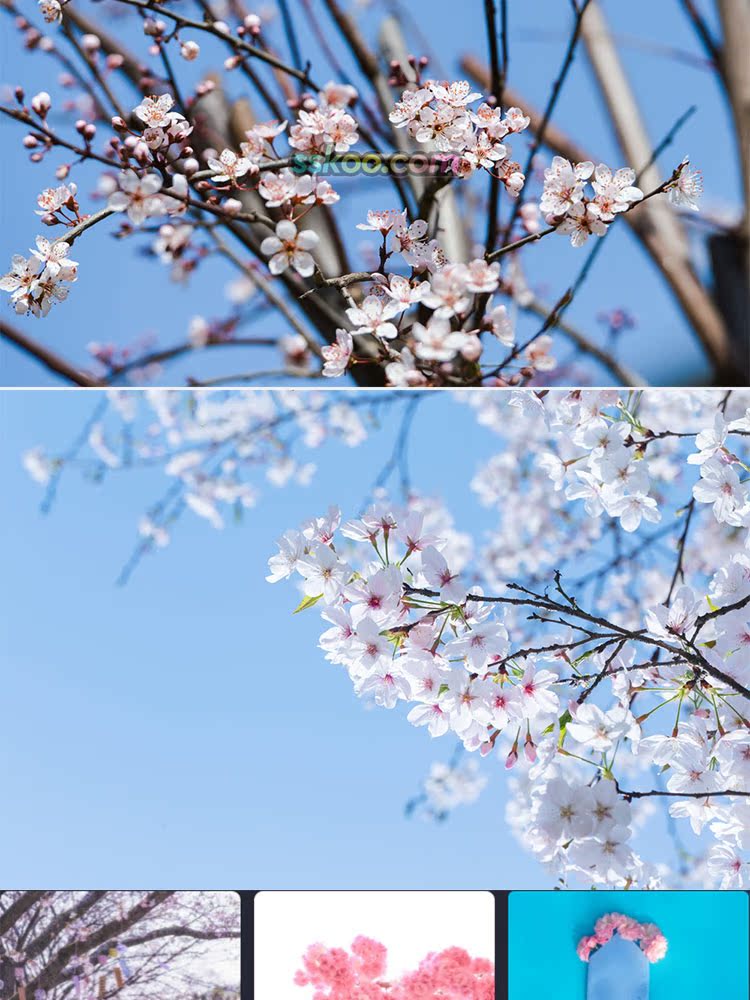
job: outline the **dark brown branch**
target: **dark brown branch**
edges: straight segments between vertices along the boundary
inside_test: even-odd
[[[102,387],[105,383],[79,369],[62,357],[42,344],[13,327],[4,320],[0,320],[0,336],[20,349],[40,363],[49,370],[72,384],[83,387]]]

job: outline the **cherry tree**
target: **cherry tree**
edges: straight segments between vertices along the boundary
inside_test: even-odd
[[[613,224],[628,225],[661,275],[707,357],[706,379],[742,385],[747,374],[747,203],[730,223],[701,216],[710,235],[713,275],[702,281],[686,231],[699,207],[702,177],[687,158],[676,157],[662,174],[659,161],[692,111],[680,106],[667,133],[652,144],[600,3],[571,0],[569,34],[546,106],[540,111],[514,90],[508,23],[514,12],[511,0],[485,0],[486,52],[465,54],[453,77],[443,79],[427,41],[391,14],[381,24],[377,44],[357,15],[334,0],[281,2],[277,17],[264,18],[236,2],[117,0],[92,8],[82,0],[40,0],[37,5],[0,2],[23,46],[46,62],[49,88],[28,95],[20,81],[0,112],[19,126],[19,145],[40,175],[36,230],[29,229],[29,251],[13,246],[10,269],[0,281],[16,313],[42,319],[45,335],[2,319],[0,334],[63,378],[80,386],[168,380],[167,364],[194,354],[193,384],[349,378],[364,386],[565,384],[573,361],[584,376],[637,386],[644,378],[617,359],[617,333],[633,323],[627,310],[607,313],[608,342],[579,330],[564,315],[588,276]],[[144,341],[135,330],[131,344],[103,343],[95,325],[87,333],[89,360],[72,362],[54,348],[54,331],[70,295],[85,295],[89,234],[95,226],[111,231],[113,270],[129,249],[148,254],[173,282],[189,285],[215,262],[227,270],[227,300],[197,301],[190,327],[174,342]],[[744,5],[716,0],[722,38],[695,2],[679,4],[735,116],[739,151],[746,175],[749,15]],[[606,164],[554,125],[555,110],[579,48],[585,49],[620,148],[619,162]],[[559,240],[561,256],[580,258],[578,276],[547,303],[536,290],[533,253],[542,240]],[[277,367],[201,376],[204,359],[218,350],[247,358],[255,350],[273,350]],[[356,209],[347,175],[357,175],[368,207]]]
[[[449,748],[408,807],[443,819],[455,806],[474,800],[497,773],[508,775],[507,826],[561,884],[657,887],[695,883],[729,888],[750,886],[749,805],[750,488],[750,395],[744,390],[550,390],[470,393],[309,393],[252,391],[115,393],[103,400],[74,446],[56,455],[37,448],[25,457],[30,472],[45,485],[48,508],[63,475],[77,468],[96,479],[141,462],[163,468],[170,485],[141,521],[140,539],[121,577],[125,581],[144,555],[165,546],[181,516],[199,515],[220,527],[227,513],[259,503],[263,486],[299,485],[314,476],[313,451],[334,440],[372,449],[383,405],[396,411],[398,429],[359,512],[331,508],[286,531],[269,563],[269,582],[298,577],[300,592],[289,607],[321,618],[318,658],[334,665],[357,698],[390,711]],[[498,519],[492,532],[478,534],[437,499],[421,492],[409,473],[409,448],[415,412],[436,402],[463,407],[499,439],[496,454],[478,454],[471,491]],[[653,837],[655,824],[666,820],[669,850]],[[438,422],[429,439],[442,459]]]
[[[90,1000],[111,998],[167,998],[205,997],[214,1000],[239,1000],[240,899],[235,893],[184,891],[4,891],[0,892],[0,996],[8,1000]]]

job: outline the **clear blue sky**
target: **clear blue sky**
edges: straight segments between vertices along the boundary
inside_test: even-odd
[[[635,0],[625,5],[608,0],[604,5],[614,29],[624,36],[623,56],[655,145],[691,103],[699,109],[661,160],[666,172],[687,152],[704,172],[707,208],[721,208],[738,202],[736,155],[730,139],[728,116],[711,73],[688,62],[671,60],[652,48],[666,45],[699,56],[701,52],[676,3]],[[160,330],[162,346],[181,341],[193,314],[217,315],[220,304],[211,307],[227,272],[211,264],[188,289],[169,287],[165,271],[111,241],[111,227],[104,225],[87,234],[76,254],[81,263],[80,277],[68,300],[45,321],[26,319],[18,324],[83,365],[86,360],[85,345],[92,340],[126,343],[146,333]],[[628,336],[622,357],[656,384],[696,384],[703,370],[701,354],[664,287],[624,226],[618,226],[568,316],[595,339],[602,335],[595,318],[600,310],[624,306],[636,313],[640,327]],[[536,0],[533,4],[510,0],[511,53],[510,83],[538,106],[543,106],[559,67],[569,22],[569,4],[563,0]],[[30,169],[20,148],[20,128],[2,121],[0,135],[8,152],[0,164],[0,224],[2,261],[30,246],[38,229],[33,211],[36,194],[51,181],[51,164]],[[620,166],[582,51],[560,98],[555,120],[601,158]],[[485,57],[482,3],[464,4],[449,17],[435,17],[436,5],[419,0],[408,8],[442,58],[446,72],[458,75],[457,57],[470,51]],[[22,51],[5,17],[0,38],[0,83],[24,83],[29,93],[42,88],[54,90],[54,64]],[[546,297],[556,299],[581,267],[582,257],[560,237],[534,247],[533,277]],[[215,351],[210,359],[187,359],[172,364],[163,378],[164,384],[184,384],[185,376],[240,372],[277,364],[271,352]],[[0,382],[12,385],[51,385],[56,380],[15,349],[0,343]],[[367,207],[391,207],[387,187],[374,193],[368,182],[351,179],[339,182],[349,210],[343,224],[352,227]],[[257,333],[283,333],[274,321],[256,325]],[[376,4],[364,17],[370,27],[382,14],[382,5]],[[629,41],[635,34],[651,48],[634,47]],[[242,93],[242,77],[235,77],[235,93]],[[78,179],[86,208],[86,181]]]
[[[403,818],[403,805],[416,791],[431,762],[449,758],[454,742],[430,739],[405,721],[403,711],[366,710],[354,696],[346,676],[325,662],[316,646],[321,624],[315,611],[291,617],[297,596],[292,586],[266,584],[267,560],[280,533],[337,502],[350,515],[358,510],[392,447],[401,412],[386,415],[383,430],[354,451],[337,444],[316,452],[319,474],[308,489],[264,487],[264,497],[241,525],[218,532],[191,513],[180,520],[171,547],[144,561],[125,588],[113,583],[132,548],[138,516],[165,491],[165,475],[156,468],[116,473],[100,486],[85,482],[75,470],[64,477],[51,514],[38,513],[42,492],[21,469],[21,454],[39,443],[58,453],[69,445],[96,404],[96,392],[58,391],[0,393],[0,478],[3,483],[0,657],[3,663],[3,738],[0,748],[6,807],[0,837],[5,881],[15,886],[144,886],[268,888],[538,888],[550,884],[541,869],[509,836],[504,822],[505,774],[494,759],[484,762],[490,782],[478,804],[458,811],[442,826]],[[432,393],[416,415],[410,449],[413,483],[423,494],[443,496],[463,529],[479,537],[495,524],[495,515],[479,506],[467,484],[479,465],[498,450],[498,440],[444,393]],[[435,439],[450,457],[450,469],[435,457]]]

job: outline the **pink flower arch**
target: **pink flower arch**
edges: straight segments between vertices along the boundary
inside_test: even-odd
[[[654,963],[664,958],[667,952],[668,941],[657,925],[650,923],[642,923],[621,913],[609,913],[600,917],[596,922],[593,934],[582,937],[577,947],[578,956],[583,962],[588,962],[592,953],[611,940],[615,933],[619,934],[623,939],[637,943],[646,956],[649,962]]]

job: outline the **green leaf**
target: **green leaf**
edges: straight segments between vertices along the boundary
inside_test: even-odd
[[[296,614],[313,606],[324,596],[321,594],[314,596],[305,596],[293,613]]]
[[[569,710],[566,710],[560,718],[560,732],[558,744],[559,748],[563,746],[567,730],[567,724],[571,721],[572,717]]]
[[[573,664],[574,667],[578,667],[582,663],[594,655],[595,649],[591,649],[586,651],[576,658],[574,659]]]

